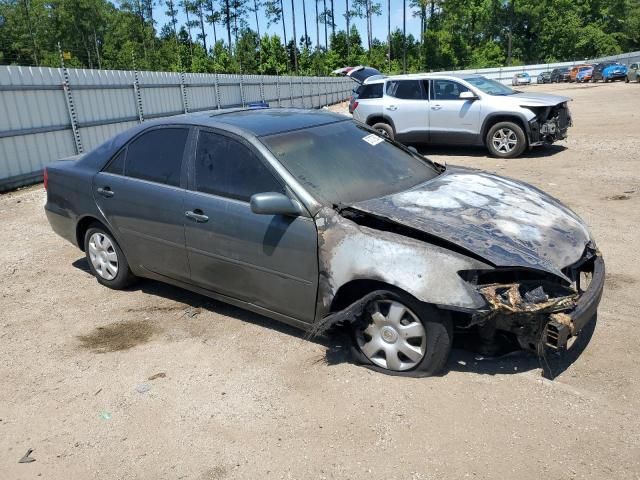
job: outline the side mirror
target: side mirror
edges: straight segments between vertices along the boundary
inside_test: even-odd
[[[469,91],[464,91],[459,94],[459,99],[464,100],[475,100],[479,98],[473,93],[474,92]]]
[[[256,214],[273,215],[299,216],[302,212],[300,205],[295,201],[283,194],[275,192],[267,192],[252,195],[250,202],[251,211]]]

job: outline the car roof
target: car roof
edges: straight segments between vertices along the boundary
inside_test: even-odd
[[[153,125],[189,124],[206,127],[215,127],[243,133],[259,137],[343,121],[350,120],[350,118],[339,114],[324,110],[315,110],[291,108],[232,108],[234,109],[212,110],[169,117],[153,121]]]

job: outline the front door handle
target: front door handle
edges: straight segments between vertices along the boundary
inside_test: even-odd
[[[109,186],[104,186],[106,187],[99,187],[96,192],[105,197],[113,197],[115,193],[113,192]]]
[[[389,106],[384,107],[388,110],[394,111],[397,110],[397,106],[393,105],[389,105]]]
[[[198,223],[204,223],[208,221],[209,217],[203,214],[202,210],[198,209],[196,209],[192,211],[186,211],[185,214],[186,217]]]
[[[438,110],[442,109],[442,106],[440,105],[434,105],[430,108],[433,110]]]

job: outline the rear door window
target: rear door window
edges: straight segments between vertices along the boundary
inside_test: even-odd
[[[390,96],[400,99],[419,100],[425,99],[420,80],[393,80],[387,82],[386,93]]]
[[[174,186],[179,186],[180,182],[183,155],[188,134],[188,128],[161,128],[145,132],[129,144],[126,157],[125,174],[130,177],[141,179]]]
[[[242,143],[229,137],[208,131],[201,131],[199,135],[196,157],[195,174],[195,186],[197,191],[248,202],[251,196],[257,193],[274,192],[285,193],[285,189],[257,155],[248,147]]]

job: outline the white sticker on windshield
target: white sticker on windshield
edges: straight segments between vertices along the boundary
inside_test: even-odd
[[[384,139],[374,134],[371,134],[364,137],[362,139],[371,145],[374,146],[380,143],[384,142]]]

